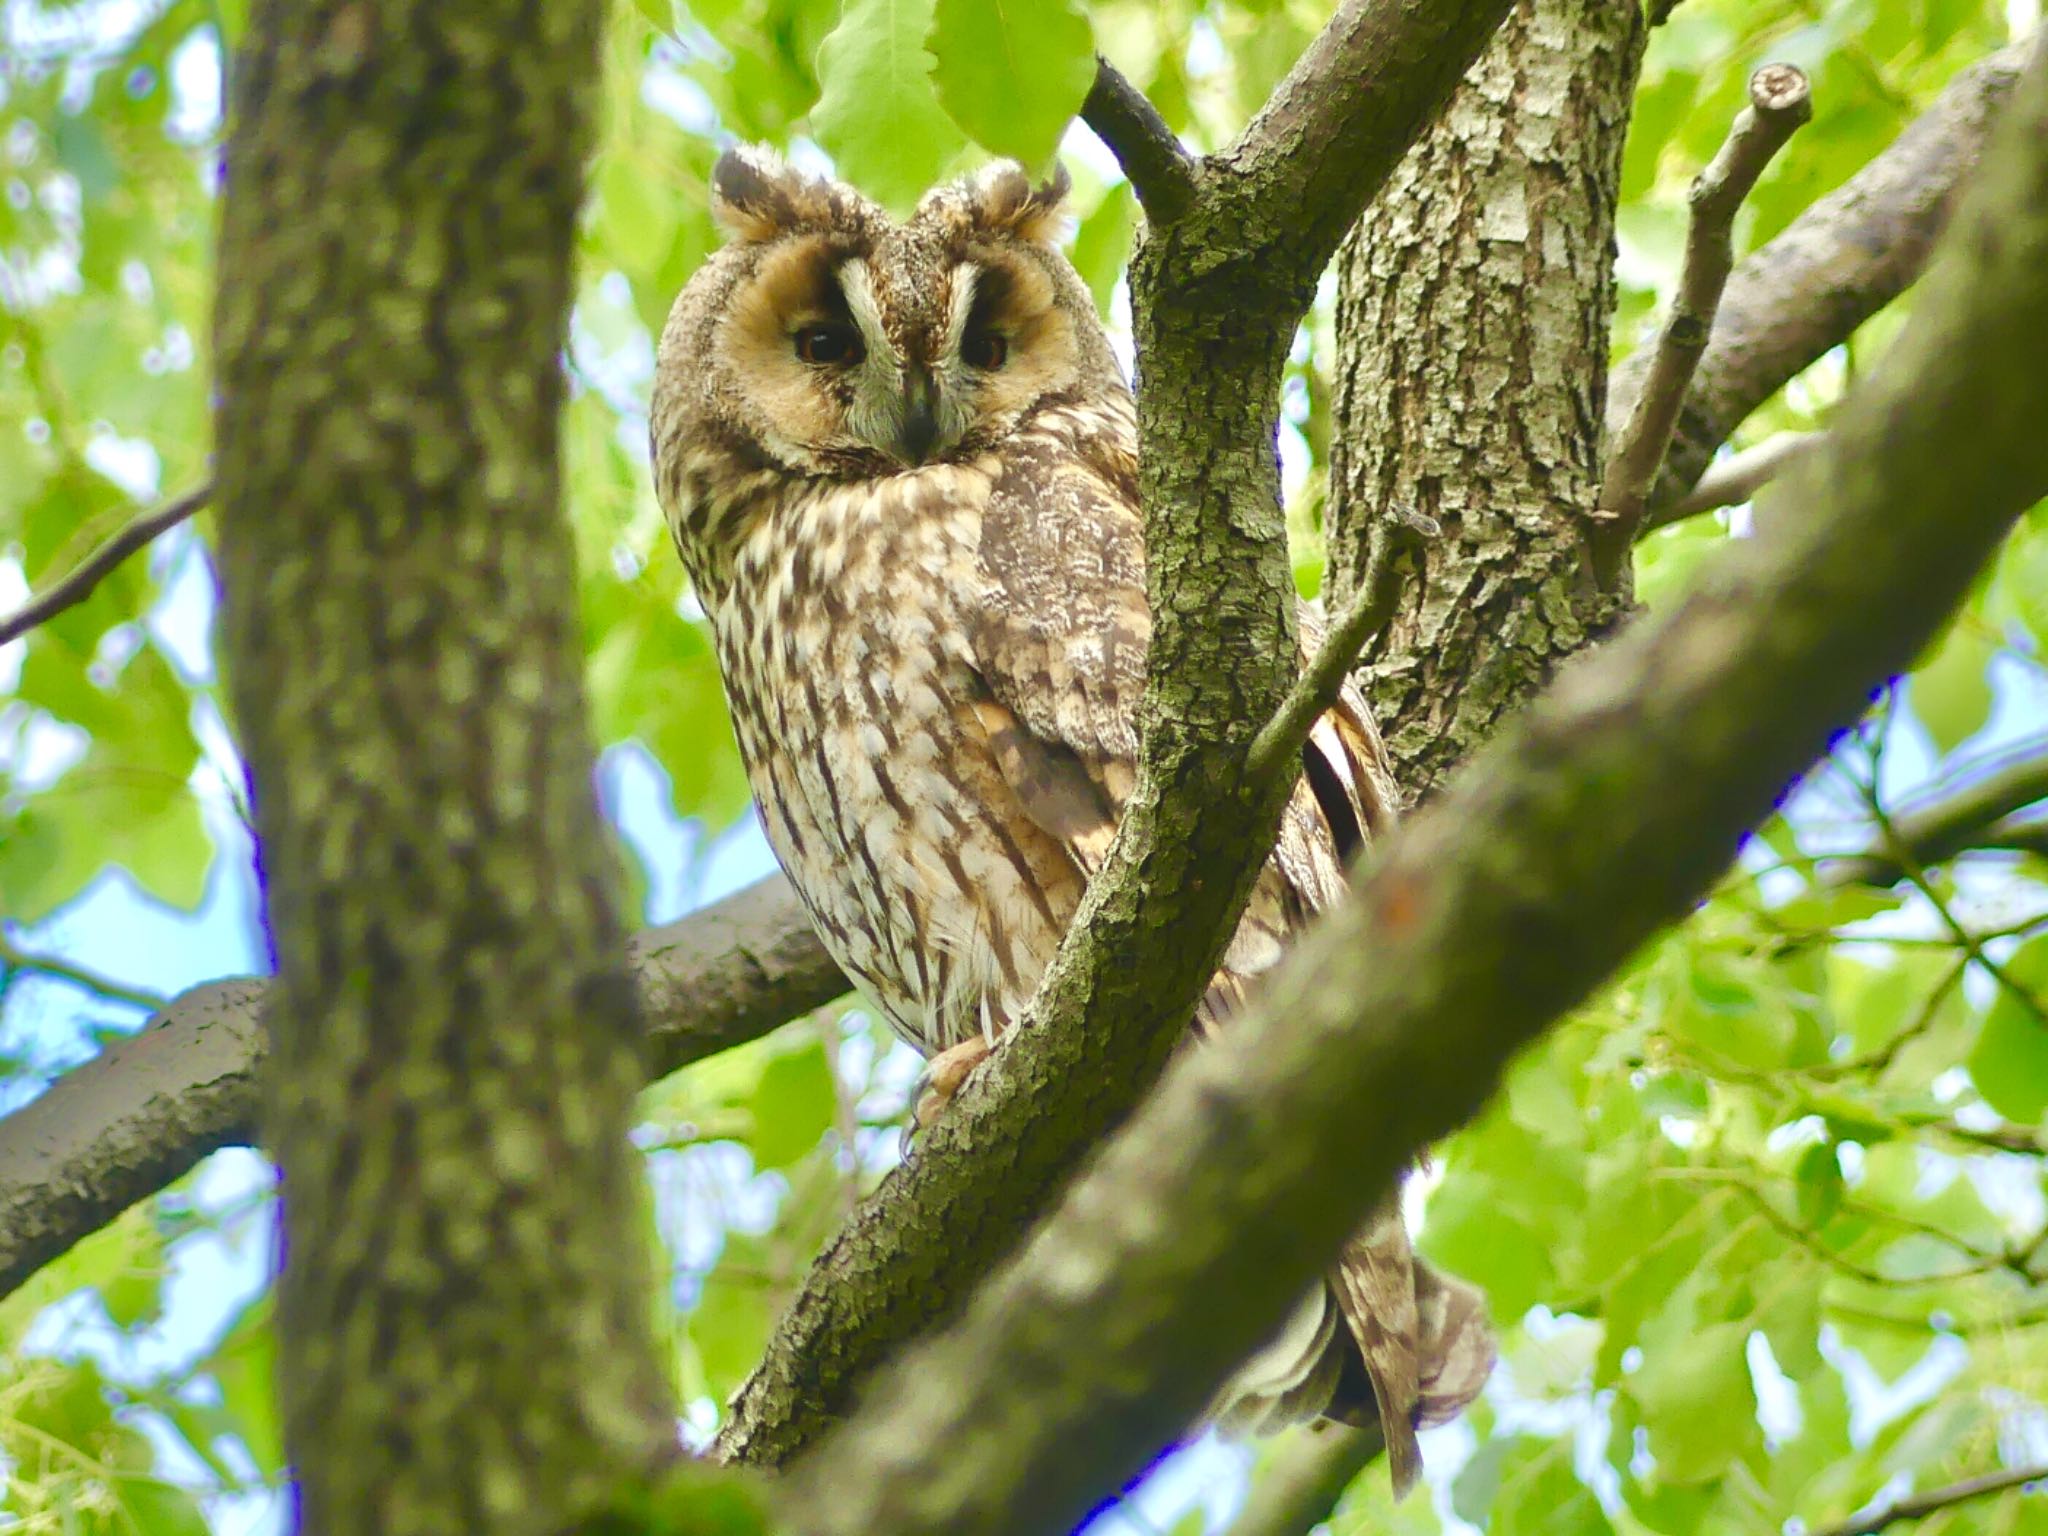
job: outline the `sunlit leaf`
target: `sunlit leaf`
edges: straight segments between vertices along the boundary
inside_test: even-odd
[[[1016,159],[1034,173],[1047,165],[1091,84],[1096,70],[1093,34],[1086,16],[1074,0],[936,0],[928,46],[936,61],[932,78],[943,108],[968,135],[991,153]]]
[[[811,113],[812,132],[822,147],[834,156],[839,172],[891,207],[905,209],[934,182],[967,141],[939,103],[931,75],[933,60],[925,45],[932,24],[933,0],[849,0],[819,51],[816,68],[822,93]]]

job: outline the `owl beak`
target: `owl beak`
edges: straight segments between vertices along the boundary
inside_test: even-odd
[[[906,370],[904,385],[904,411],[898,433],[899,457],[909,466],[919,466],[927,461],[939,436],[934,386],[930,374],[921,368]]]

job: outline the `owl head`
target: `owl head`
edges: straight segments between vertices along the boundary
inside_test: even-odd
[[[1084,283],[1054,243],[1067,180],[1063,170],[1036,187],[1015,163],[999,162],[931,192],[900,222],[849,187],[804,176],[765,150],[739,147],[720,157],[712,175],[713,213],[731,238],[690,280],[672,310],[660,345],[652,418],[658,471],[666,497],[685,489],[673,479],[682,459],[721,450],[750,467],[805,477],[862,479],[902,473],[933,461],[972,457],[1003,439],[1043,401],[1087,399],[1126,388]]]

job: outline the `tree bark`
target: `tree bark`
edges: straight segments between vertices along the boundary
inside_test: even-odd
[[[284,1185],[284,1259],[278,1294],[281,1405],[304,1531],[385,1536],[551,1532],[674,1452],[673,1412],[654,1349],[641,1175],[627,1141],[642,1052],[613,893],[618,871],[594,803],[570,539],[559,508],[560,352],[602,9],[594,0],[507,8],[475,0],[268,0],[254,9],[229,154],[217,323],[219,476],[226,657],[252,777],[270,933],[278,964],[264,1120]]]
[[[1613,228],[1623,144],[1647,28],[1638,5],[1521,0],[1431,131],[1411,153],[1339,251],[1329,517],[1332,603],[1346,603],[1365,575],[1374,539],[1392,535],[1391,509],[1411,509],[1434,519],[1441,530],[1399,556],[1409,573],[1394,619],[1367,648],[1359,676],[1377,713],[1405,796],[1423,798],[1571,654],[1605,631],[1629,602],[1628,572],[1607,592],[1591,577],[1584,520],[1597,498],[1608,335],[1613,305]]]

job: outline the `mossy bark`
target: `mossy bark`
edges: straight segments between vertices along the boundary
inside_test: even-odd
[[[1421,799],[1548,678],[1558,663],[1609,628],[1629,603],[1628,571],[1610,591],[1594,582],[1584,534],[1598,488],[1621,156],[1647,25],[1637,4],[1521,0],[1432,130],[1411,152],[1340,251],[1330,484],[1330,575],[1336,602],[1348,600],[1397,507],[1431,516],[1442,530],[1399,556],[1409,576],[1393,621],[1367,648],[1360,677],[1381,724],[1404,794]]]
[[[593,801],[570,536],[561,513],[557,442],[565,313],[602,8],[591,0],[507,6],[472,0],[269,0],[253,9],[229,154],[216,329],[225,654],[254,787],[268,923],[280,974],[271,1009],[264,1129],[284,1178],[284,1260],[278,1295],[281,1402],[305,1531],[387,1536],[542,1532],[672,1452],[673,1412],[653,1345],[643,1197],[627,1139],[642,1048],[614,896],[615,860]]]

